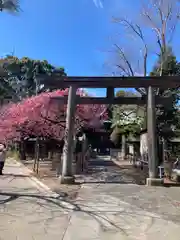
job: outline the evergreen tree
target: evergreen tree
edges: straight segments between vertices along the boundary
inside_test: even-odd
[[[157,106],[156,117],[157,115],[157,126],[158,134],[159,136],[164,138],[165,139],[169,139],[176,136],[177,131],[176,130],[180,127],[179,104],[178,104],[180,97],[180,89],[178,88],[176,89],[159,89],[158,94],[160,96],[171,97],[171,99],[168,104],[161,106]],[[151,76],[160,76],[158,75],[167,76],[175,76],[180,75],[180,64],[178,63],[176,58],[173,53],[171,48],[168,48],[163,64],[161,62],[161,56],[158,60],[157,63],[154,67],[152,73],[151,71]]]

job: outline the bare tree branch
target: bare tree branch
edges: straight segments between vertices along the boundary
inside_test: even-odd
[[[143,70],[143,76],[148,76],[147,67],[147,62],[150,57],[150,53],[162,58],[161,59],[161,63],[160,76],[163,72],[164,64],[168,56],[167,53],[168,53],[169,45],[172,40],[175,31],[179,22],[180,11],[179,9],[178,0],[139,0],[141,4],[141,10],[140,15],[144,18],[140,23],[130,20],[123,16],[117,17],[113,17],[113,22],[120,24],[123,29],[123,33],[131,32],[131,36],[140,40],[141,46],[137,46],[142,53],[141,57],[137,59],[138,66],[140,66]],[[137,75],[134,63],[130,60],[132,60],[127,54],[123,47],[118,44],[114,44],[116,49],[116,53],[119,58],[115,64],[115,65],[120,71],[122,75],[131,76]],[[150,52],[150,46],[154,41],[154,50]],[[135,89],[142,94],[146,93],[144,90],[140,89]],[[134,45],[129,37],[130,46]],[[152,38],[148,37],[151,33]]]
[[[127,20],[128,19],[120,18],[113,18],[113,21],[120,24],[126,28],[127,29],[131,30],[133,34],[135,34],[141,41],[143,45],[143,75],[146,76],[147,74],[147,65],[148,49],[143,33],[143,32],[141,28],[138,24],[134,24]],[[121,70],[124,75],[131,76],[135,76],[135,73],[131,64],[122,48],[120,48],[117,44],[113,44],[116,48],[120,58],[122,60],[121,64],[119,63],[115,65]],[[146,93],[145,90],[141,89],[137,88],[139,89],[136,89],[139,93],[144,94]],[[137,61],[138,63],[139,66],[139,61]]]
[[[119,55],[121,58],[125,63],[128,69],[127,68],[128,74],[129,75],[134,76],[134,72],[131,65],[126,56],[123,50],[116,44],[113,45],[117,48],[117,53],[118,51]]]

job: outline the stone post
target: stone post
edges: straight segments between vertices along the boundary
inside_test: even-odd
[[[126,136],[123,134],[122,133],[121,140],[121,160],[124,161],[126,157]]]
[[[157,145],[156,126],[156,122],[155,95],[153,88],[150,85],[148,89],[147,109],[147,125],[148,137],[147,135],[148,141],[148,155],[149,173],[149,177],[147,180],[147,185],[162,185],[162,181],[159,177],[158,179],[158,160]]]
[[[134,166],[135,164],[135,157],[134,144],[132,143],[130,143],[128,147],[129,147],[129,151],[130,159],[129,158],[130,162],[132,162]]]
[[[60,182],[63,184],[70,184],[74,183],[74,178],[72,168],[73,155],[74,139],[74,124],[75,120],[76,100],[76,87],[72,86],[70,86],[69,90],[67,107],[66,118],[66,126],[64,139],[63,158],[62,169],[62,173],[60,177]]]
[[[86,135],[87,134],[83,133],[83,137],[82,148],[82,156],[83,168],[83,172],[87,170],[86,167],[86,154],[88,146],[87,145],[87,140]]]

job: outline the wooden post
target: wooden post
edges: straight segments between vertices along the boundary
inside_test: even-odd
[[[72,170],[73,151],[74,141],[74,123],[75,119],[76,101],[76,87],[72,86],[71,85],[69,89],[68,100],[66,116],[66,126],[64,139],[63,158],[62,169],[62,173],[60,177],[60,182],[63,184],[70,184],[74,183],[74,178]]]
[[[114,87],[108,87],[106,91],[106,97],[110,100],[112,100],[114,97]]]
[[[147,185],[160,185],[162,184],[162,180],[158,178],[158,160],[157,147],[156,128],[156,115],[155,110],[156,112],[155,105],[155,94],[153,88],[150,86],[149,85],[148,91],[147,110],[147,120],[148,140],[148,155],[149,173],[149,177],[147,180]]]
[[[153,88],[149,86],[148,90],[148,94],[147,113],[147,119],[148,137],[148,150],[149,168],[149,177],[152,178],[156,178],[156,171],[157,165],[156,167],[157,158],[157,154],[156,135],[156,125],[155,108],[155,104]]]

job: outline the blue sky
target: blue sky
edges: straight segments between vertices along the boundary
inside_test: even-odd
[[[93,0],[53,0],[49,1],[41,0],[21,0],[23,11],[17,16],[13,16],[6,13],[0,13],[1,31],[1,36],[0,53],[2,57],[14,51],[14,55],[21,57],[25,56],[37,59],[46,59],[51,63],[58,66],[63,66],[68,74],[72,76],[98,76],[106,74],[111,75],[111,70],[106,68],[104,64],[107,60],[107,53],[112,44],[111,39],[114,33],[115,29],[111,21],[111,17],[118,14],[124,10],[130,7],[133,13],[138,7],[136,0]],[[103,91],[97,89],[96,94],[102,95]]]

